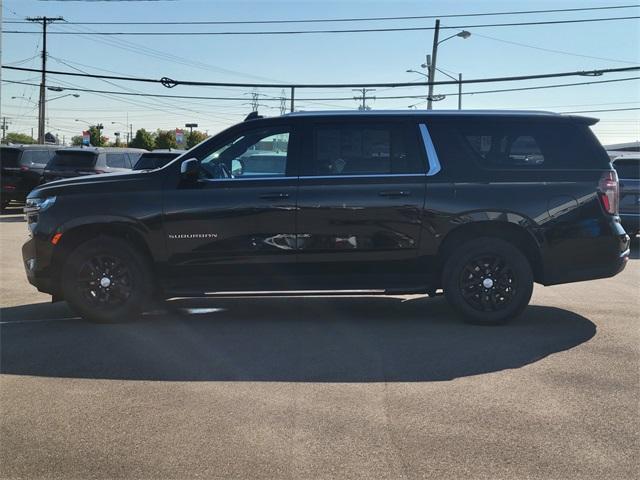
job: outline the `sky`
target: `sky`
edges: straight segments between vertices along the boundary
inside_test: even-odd
[[[422,81],[423,76],[405,70],[418,69],[432,49],[432,30],[391,32],[292,35],[148,36],[98,36],[85,33],[100,31],[140,32],[249,31],[416,27],[433,27],[434,19],[380,21],[241,25],[73,25],[59,22],[48,27],[48,69],[129,76],[218,82],[273,83],[361,83]],[[472,34],[466,39],[455,37],[439,45],[437,67],[456,78],[459,72],[467,79],[640,66],[640,20],[502,27],[471,27],[482,24],[640,16],[640,7],[627,9],[443,18],[440,25],[462,27],[441,32],[441,39],[464,28]],[[223,21],[321,19],[459,14],[637,4],[635,0],[552,0],[506,1],[493,0],[353,1],[293,1],[95,0],[2,0],[3,30],[41,31],[39,25],[6,23],[34,15],[61,16],[68,22],[165,21]],[[100,90],[175,95],[243,98],[247,101],[151,98],[79,92],[80,97],[55,98],[72,92],[47,92],[47,130],[69,139],[96,122],[105,125],[104,134],[114,140],[116,131],[125,132],[127,124],[150,130],[184,127],[185,123],[198,123],[198,129],[213,134],[243,119],[251,110],[252,93],[259,93],[260,114],[279,115],[281,88],[190,87],[179,85],[169,90],[161,85],[50,75],[47,85]],[[564,112],[640,108],[640,79],[627,81],[526,91],[462,95],[464,109],[531,109]],[[36,133],[38,86],[12,84],[5,81],[39,82],[38,73],[2,70],[0,113],[9,123],[9,132]],[[603,144],[640,140],[640,110],[583,113],[601,119],[594,129]],[[41,34],[2,34],[2,64],[40,69]],[[296,110],[356,109],[358,105],[350,88],[314,89],[296,90]],[[598,77],[573,77],[462,86],[464,92],[640,77],[640,71],[608,74]],[[426,86],[406,88],[377,88],[367,105],[374,109],[426,108],[426,101],[419,99],[382,99],[386,96],[425,95]],[[434,93],[447,96],[433,105],[435,109],[457,109],[457,85],[437,86]],[[58,35],[54,32],[75,32],[71,35]],[[436,80],[448,80],[439,72]],[[325,100],[339,96],[347,100]]]

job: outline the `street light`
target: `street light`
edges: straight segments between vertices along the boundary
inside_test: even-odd
[[[464,39],[470,38],[471,34],[469,31],[463,30],[455,34],[445,38],[439,41],[440,19],[436,19],[435,23],[433,44],[431,62],[429,62],[429,58],[427,56],[427,64],[423,64],[423,68],[429,68],[429,88],[427,109],[432,109],[433,83],[435,78],[437,54],[438,45],[452,38],[457,37]],[[459,75],[459,93],[461,90],[461,75]],[[459,105],[460,107],[460,100]]]
[[[77,98],[81,95],[78,94],[67,94],[51,98],[46,100],[45,102],[49,102],[58,99],[70,96]],[[10,98],[15,99],[24,99],[33,103],[37,103],[29,98],[22,96],[13,96]]]
[[[133,138],[132,137],[132,124],[114,121],[110,121],[112,125],[118,124],[124,126],[126,131],[127,143],[128,147]],[[127,117],[128,119],[128,114]]]

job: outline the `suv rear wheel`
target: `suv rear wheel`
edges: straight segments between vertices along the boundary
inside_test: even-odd
[[[64,297],[75,311],[87,320],[103,323],[113,323],[132,320],[138,317],[149,303],[153,289],[153,279],[148,264],[142,255],[120,239],[102,236],[87,241],[76,248],[69,256],[63,270],[63,281]]]
[[[444,266],[443,281],[444,293],[449,303],[467,322],[479,324],[498,324],[507,322],[518,316],[528,304],[533,290],[533,274],[527,258],[513,245],[498,238],[484,237],[466,242],[455,249],[448,258]]]

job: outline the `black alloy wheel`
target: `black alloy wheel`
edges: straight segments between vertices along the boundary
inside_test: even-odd
[[[65,263],[62,274],[62,288],[64,298],[74,310],[87,320],[103,323],[114,323],[137,319],[141,313],[150,306],[151,298],[155,287],[149,260],[144,254],[123,239],[107,236],[101,236],[90,239],[76,247],[70,254]]]
[[[517,290],[517,284],[515,276],[505,259],[495,254],[487,254],[473,258],[464,266],[459,279],[459,287],[464,298],[469,305],[478,310],[488,312],[501,310],[507,307],[514,298]]]
[[[482,237],[467,241],[453,250],[444,265],[442,282],[445,295],[449,303],[467,322],[486,325],[504,323],[517,317],[528,305],[533,289],[533,274],[528,259],[516,246],[499,238],[491,237]]]

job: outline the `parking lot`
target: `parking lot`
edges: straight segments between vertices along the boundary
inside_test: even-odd
[[[472,327],[456,320],[443,298],[405,297],[345,297],[214,299],[173,302],[180,311],[152,312],[134,324],[96,325],[80,321],[63,303],[53,304],[26,282],[19,251],[27,230],[18,209],[0,217],[1,405],[0,477],[7,478],[453,478],[594,478],[613,479],[636,478],[639,461],[640,262],[637,239],[628,268],[615,278],[546,288],[536,286],[530,308],[513,324],[499,327]]]

